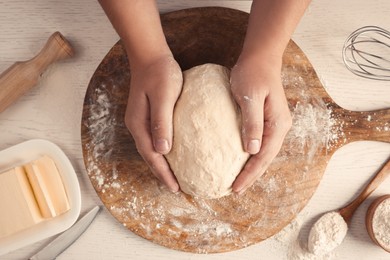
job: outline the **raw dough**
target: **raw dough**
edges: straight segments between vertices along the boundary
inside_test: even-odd
[[[249,156],[243,149],[240,133],[240,115],[239,110],[231,94],[229,79],[229,70],[222,66],[214,64],[206,64],[189,69],[184,72],[184,83],[182,93],[176,104],[173,121],[174,126],[173,145],[170,153],[166,157],[178,181],[182,191],[193,196],[205,198],[218,198],[230,194],[232,184],[246,162]]]

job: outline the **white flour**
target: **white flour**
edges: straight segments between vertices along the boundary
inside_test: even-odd
[[[273,238],[283,246],[287,248],[287,254],[285,259],[292,260],[328,260],[335,259],[335,254],[332,252],[322,255],[316,255],[308,251],[306,243],[303,243],[299,237],[301,230],[302,225],[305,221],[306,217],[301,214],[294,220],[277,234]]]
[[[319,150],[323,149],[326,154],[343,143],[347,142],[344,130],[343,120],[340,120],[328,103],[314,92],[312,92],[310,83],[300,76],[296,76],[288,70],[284,70],[282,73],[283,84],[289,86],[286,90],[286,96],[292,100],[298,100],[290,107],[293,119],[293,124],[291,129],[286,136],[285,143],[289,145],[289,149],[299,151],[307,157],[307,162],[311,162]],[[289,90],[290,88],[295,90]]]
[[[329,212],[324,215],[315,223],[310,231],[308,243],[308,247],[309,251],[317,255],[323,255],[328,253],[340,245],[346,235],[348,228],[347,224],[341,215],[337,212]]]
[[[307,154],[308,161],[311,161],[318,150],[325,146],[328,150],[334,142],[335,143],[342,132],[342,129],[334,129],[336,122],[332,117],[332,111],[326,108],[326,104],[319,100],[317,100],[317,104],[313,105],[309,103],[303,103],[297,102],[296,106],[293,109],[293,126],[286,138],[289,142],[293,149],[297,149],[303,153],[305,152],[305,147],[308,149]]]
[[[390,249],[390,199],[386,199],[378,206],[374,214],[373,219],[373,223],[372,223],[375,236],[375,237],[380,245],[388,249]]]

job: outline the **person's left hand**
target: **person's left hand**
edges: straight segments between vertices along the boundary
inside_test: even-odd
[[[281,59],[263,59],[245,58],[241,57],[231,72],[231,87],[232,93],[241,110],[242,137],[243,147],[245,151],[252,155],[247,162],[233,184],[233,191],[241,194],[255,182],[266,170],[278,153],[282,145],[284,139],[292,124],[292,119],[281,81]]]

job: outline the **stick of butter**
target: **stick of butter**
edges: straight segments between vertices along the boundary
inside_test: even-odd
[[[42,216],[27,177],[22,167],[15,167],[15,168],[0,174],[0,238],[7,236],[27,228],[40,222],[43,220]]]
[[[51,158],[47,156],[43,156],[37,160],[25,165],[24,168],[26,172],[34,193],[36,199],[42,214],[43,218],[51,218],[62,214],[69,210],[70,208],[67,196],[62,181],[61,177],[56,166],[54,162]]]
[[[10,235],[30,227],[36,224],[62,214],[70,209],[69,201],[59,172],[53,160],[47,156],[42,157],[25,165],[16,167],[6,172],[0,174],[0,238]]]

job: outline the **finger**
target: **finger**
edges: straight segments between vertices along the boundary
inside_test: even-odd
[[[244,96],[237,98],[237,102],[240,106],[242,119],[242,139],[245,151],[252,155],[257,154],[260,150],[261,145],[262,141],[263,131],[263,125],[264,115],[263,111],[265,96],[261,96],[257,95],[248,96],[244,95]]]
[[[152,141],[150,131],[150,126],[148,102],[146,96],[142,96],[135,98],[129,97],[129,100],[127,108],[125,121],[134,139],[138,151],[151,170],[154,175],[172,191],[176,192],[180,189],[176,179],[163,155],[155,151]]]
[[[148,165],[153,174],[153,175],[157,177],[161,183],[165,184],[172,192],[176,192],[179,191],[179,186],[176,179],[169,166],[165,158],[162,154],[155,152],[153,149],[148,151],[140,147],[139,151],[141,155],[145,161]]]
[[[233,191],[241,194],[257,180],[264,173],[278,153],[281,147],[285,135],[285,131],[281,129],[272,129],[273,131],[268,130],[267,128],[272,128],[274,124],[265,123],[267,135],[263,135],[263,140],[261,149],[259,153],[251,157],[246,164],[241,172],[238,176],[233,184]]]
[[[172,126],[173,115],[173,111],[176,100],[176,98],[168,96],[167,93],[161,93],[155,92],[147,98],[149,99],[151,114],[151,119],[150,126],[153,144],[155,151],[161,154],[166,154],[170,151],[172,144],[173,127]],[[167,90],[165,87],[165,91]]]

